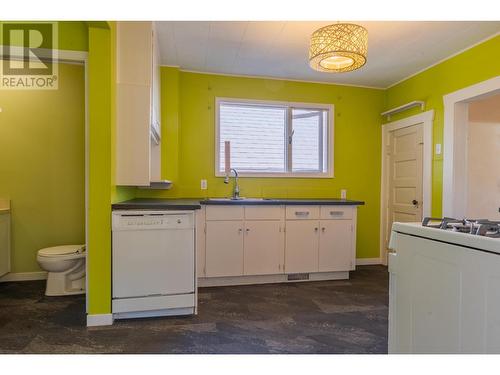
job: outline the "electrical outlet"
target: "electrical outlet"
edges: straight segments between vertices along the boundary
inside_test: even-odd
[[[201,190],[207,190],[207,181],[206,179],[202,179],[201,181],[200,188],[201,186]]]
[[[341,189],[341,199],[346,199],[347,191],[346,189]]]

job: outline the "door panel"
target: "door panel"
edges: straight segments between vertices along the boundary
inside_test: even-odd
[[[388,151],[390,158],[388,214],[388,220],[386,240],[388,240],[393,222],[418,222],[422,220],[422,185],[423,157],[422,153],[423,147],[423,124],[417,124],[412,126],[392,131],[390,137],[390,143],[388,147]]]
[[[286,222],[286,241],[285,264],[285,273],[318,272],[318,258],[319,236],[319,222],[314,220],[295,220]]]
[[[320,228],[319,261],[319,272],[344,271],[353,270],[352,257],[352,220],[329,220],[320,222]]]
[[[243,221],[207,221],[206,226],[206,277],[243,276]]]
[[[246,221],[245,226],[244,251],[244,275],[258,275],[283,273],[284,253],[284,233],[282,230],[282,224],[278,221]]]

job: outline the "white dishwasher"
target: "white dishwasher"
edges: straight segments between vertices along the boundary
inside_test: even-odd
[[[196,310],[195,231],[194,211],[145,211],[116,210],[112,212],[112,311],[114,319],[160,316],[196,314]]]

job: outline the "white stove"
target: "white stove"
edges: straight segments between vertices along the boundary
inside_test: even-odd
[[[440,219],[427,217],[422,221],[422,226],[437,228],[444,230],[449,230],[455,232],[466,233],[474,235],[496,238],[500,238],[500,221],[494,221],[486,219],[456,219],[447,217]]]
[[[500,222],[487,220],[460,219],[446,218],[439,219],[431,218],[426,218],[420,223],[394,223],[392,229],[391,242],[396,233],[404,233],[425,238],[437,240],[468,247],[472,249],[482,250],[500,253]],[[389,247],[392,247],[390,242]]]
[[[390,276],[389,321],[389,353],[500,353],[500,223],[488,220],[457,219],[447,218],[439,219],[427,218],[421,223],[393,223],[388,260]]]

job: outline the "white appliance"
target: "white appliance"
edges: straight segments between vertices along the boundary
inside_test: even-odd
[[[117,319],[124,318],[195,314],[197,303],[195,260],[195,230],[194,211],[140,211],[118,210],[112,212],[112,238],[113,242],[112,259],[112,316]]]
[[[426,219],[421,223],[393,223],[388,261],[390,275],[389,296],[389,353],[500,353],[500,223],[484,220]]]

